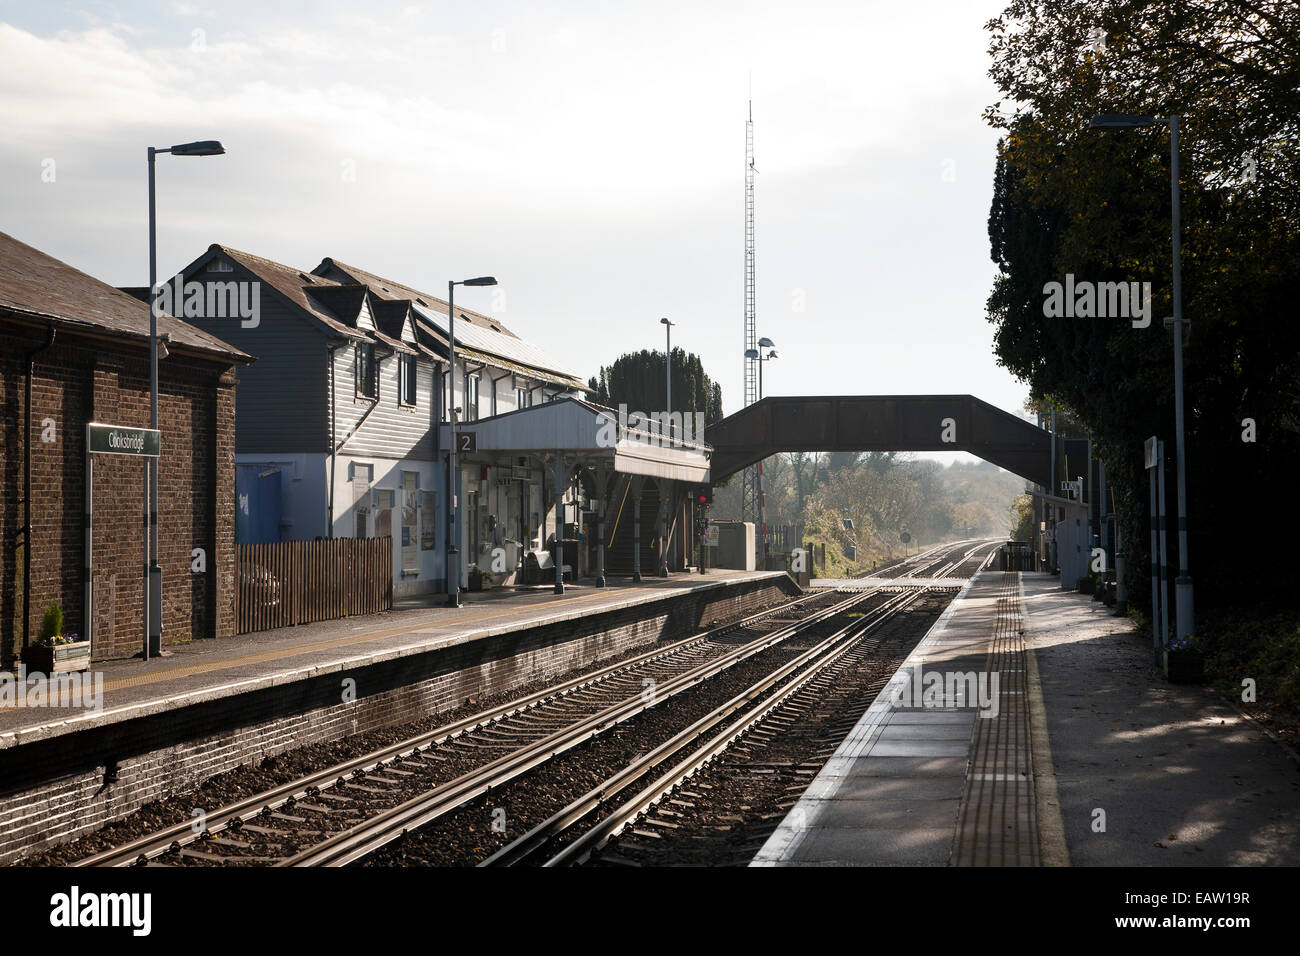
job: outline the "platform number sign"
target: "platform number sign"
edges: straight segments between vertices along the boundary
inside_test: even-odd
[[[456,433],[457,453],[472,453],[476,451],[476,433],[468,432]]]

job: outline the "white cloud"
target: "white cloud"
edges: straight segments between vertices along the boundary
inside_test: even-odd
[[[308,267],[330,254],[434,289],[456,272],[495,271],[508,283],[511,325],[590,374],[628,347],[660,347],[658,316],[680,316],[682,346],[700,351],[732,408],[739,398],[744,103],[752,73],[757,148],[760,324],[784,346],[770,383],[774,391],[971,391],[1013,408],[1022,390],[991,360],[982,308],[991,276],[985,227],[994,137],[978,116],[991,99],[982,22],[1001,8],[1000,0],[944,4],[663,5],[585,9],[325,5],[303,19],[264,5],[224,10],[194,49],[191,18],[216,16],[202,4],[176,3],[172,20],[123,11],[116,20],[56,30],[0,23],[1,170],[10,183],[8,232],[82,255],[75,264],[121,283],[136,281],[143,146],[219,137],[231,151],[221,159],[167,163],[160,245],[172,269],[217,240]],[[31,187],[33,164],[49,155],[68,171],[54,190]],[[790,311],[794,288],[806,290],[808,313]],[[941,163],[955,162],[957,182],[940,182]],[[571,321],[590,331],[575,335],[556,331]],[[69,230],[69,213],[96,227]],[[340,175],[345,161],[353,163],[355,183]]]

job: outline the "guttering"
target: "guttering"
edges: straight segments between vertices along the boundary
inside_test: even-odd
[[[28,649],[30,634],[31,566],[32,533],[31,504],[32,492],[31,487],[32,381],[36,356],[52,347],[57,333],[52,322],[48,327],[46,341],[29,352],[24,356],[25,374],[24,490],[24,522],[23,527],[24,543],[23,650]],[[85,584],[90,588],[90,581]]]

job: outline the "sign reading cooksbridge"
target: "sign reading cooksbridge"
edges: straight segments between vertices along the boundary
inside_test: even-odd
[[[88,440],[89,450],[93,453],[100,453],[154,457],[158,457],[160,453],[160,431],[152,429],[126,427],[95,423],[88,423]]]

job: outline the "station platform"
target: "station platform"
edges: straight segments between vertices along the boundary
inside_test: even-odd
[[[1061,590],[1055,576],[986,570],[963,588],[752,861],[753,866],[1294,865],[1300,858],[1300,779],[1296,759],[1208,687],[1168,684],[1152,665],[1150,646],[1130,621],[1087,596]]]
[[[582,581],[558,596],[549,588],[464,593],[461,608],[446,608],[444,594],[395,601],[393,611],[166,647],[164,656],[145,662],[138,659],[95,662],[87,677],[102,676],[102,694],[97,707],[0,706],[0,751],[22,743],[88,729],[188,705],[248,693],[301,680],[505,634],[623,609],[752,580],[786,577],[783,572],[709,571],[705,573],[675,573],[668,578],[646,577],[640,582],[612,577],[603,589]]]

